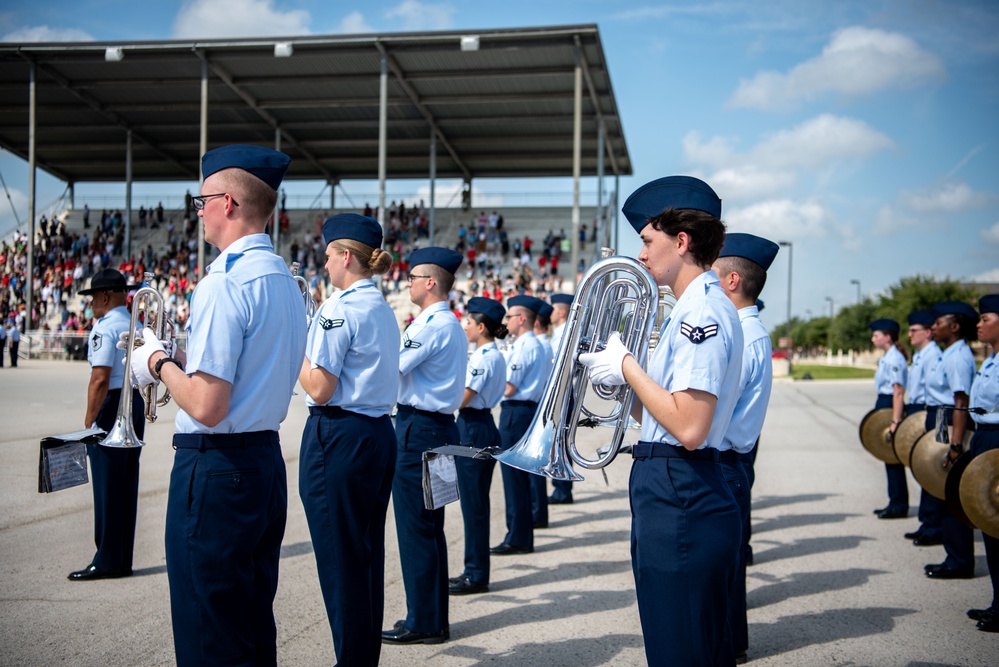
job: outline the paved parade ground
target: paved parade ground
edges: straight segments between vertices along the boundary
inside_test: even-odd
[[[796,382],[777,380],[759,452],[753,509],[755,564],[749,568],[750,665],[992,666],[999,663],[999,635],[979,632],[964,613],[970,607],[988,607],[990,591],[980,534],[976,535],[976,579],[935,581],[923,576],[923,564],[943,561],[943,547],[915,548],[901,534],[915,529],[919,488],[910,477],[911,518],[889,521],[875,519],[870,510],[886,505],[884,467],[861,448],[856,426],[875,401],[871,381]],[[0,665],[153,666],[174,664],[163,538],[175,405],[162,407],[159,422],[146,428],[147,444],[142,453],[139,511],[133,578],[71,583],[65,575],[86,566],[94,553],[92,499],[89,485],[47,495],[37,494],[38,439],[82,428],[89,366],[84,362],[22,361],[21,367],[0,370]],[[448,667],[483,665],[578,667],[645,664],[629,552],[628,460],[621,458],[607,469],[608,484],[597,470],[575,488],[576,504],[550,507],[550,528],[536,531],[534,554],[493,558],[490,592],[450,599],[451,641],[433,646],[383,646],[381,665],[389,667],[426,663]],[[301,395],[294,398],[281,432],[289,478],[289,512],[276,603],[279,661],[285,665],[332,665],[335,660],[307,525],[297,489],[300,434],[307,415]],[[391,504],[387,537],[385,628],[406,613]],[[451,504],[446,511],[450,574],[460,574],[463,548],[460,509]],[[492,488],[492,544],[498,544],[504,532],[502,486],[497,471]],[[607,436],[602,428],[581,436],[589,440]]]

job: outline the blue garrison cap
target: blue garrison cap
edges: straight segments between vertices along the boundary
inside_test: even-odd
[[[553,312],[553,307],[549,304],[542,301],[542,304],[537,313],[539,317],[550,318]]]
[[[763,311],[765,307],[765,302],[761,299],[757,299],[755,304],[758,309],[759,313]]]
[[[508,299],[507,303],[509,307],[521,306],[527,308],[535,313],[539,313],[544,302],[539,298],[527,295],[518,295]]]
[[[235,144],[214,149],[205,153],[202,159],[203,178],[207,178],[215,173],[228,168],[238,168],[248,172],[259,178],[276,191],[282,182],[291,160],[288,155],[272,149],[249,145]]]
[[[453,274],[457,271],[462,261],[462,255],[456,251],[440,247],[427,247],[415,250],[411,253],[409,263],[411,267],[423,264],[433,264],[441,267]]]
[[[467,304],[467,311],[470,313],[480,313],[488,318],[497,324],[502,324],[506,310],[501,303],[493,299],[481,297],[472,297]]]
[[[872,331],[890,331],[899,332],[900,330],[900,324],[895,320],[887,318],[882,318],[871,322],[869,326]]]
[[[920,325],[926,327],[930,327],[936,318],[931,310],[927,309],[923,309],[910,312],[907,317],[909,325]]]
[[[965,302],[955,301],[947,301],[935,304],[932,308],[932,312],[935,318],[948,314],[963,315],[969,318],[973,321],[977,321],[978,315],[974,308]]]
[[[562,294],[552,294],[549,301],[553,304],[563,303],[564,304],[571,305],[574,299],[574,295]]]
[[[642,186],[628,197],[622,209],[625,216],[636,231],[640,232],[648,223],[649,219],[657,216],[667,209],[695,209],[711,214],[717,218],[721,218],[721,200],[710,186],[699,179],[687,176],[670,176],[655,180]]]
[[[323,239],[326,244],[339,239],[347,239],[356,241],[373,248],[381,248],[383,237],[380,225],[373,219],[369,217],[350,213],[341,213],[328,218],[322,226]]]
[[[989,294],[991,295],[986,295],[980,298],[979,303],[979,310],[982,314],[987,313],[992,313],[999,314],[999,294]]]
[[[746,233],[728,233],[725,238],[719,257],[735,256],[747,259],[761,266],[765,271],[769,269],[779,249],[778,244],[758,236]]]

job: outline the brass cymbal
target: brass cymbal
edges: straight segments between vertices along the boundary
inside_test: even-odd
[[[946,479],[953,466],[943,467],[942,463],[949,450],[949,445],[937,442],[935,438],[935,429],[927,432],[916,441],[911,453],[911,469],[914,477],[924,490],[939,499],[944,500],[946,495]],[[966,450],[971,438],[971,432],[966,430],[963,442]],[[952,438],[952,427],[948,427],[948,432]]]
[[[959,522],[974,530],[975,526],[966,513],[962,505],[959,490],[962,477],[967,467],[974,457],[966,450],[951,464],[950,469],[945,481],[945,504],[949,513]]]
[[[960,496],[962,505],[968,517],[974,525],[990,536],[999,539],[999,450],[991,450],[974,457],[965,470],[960,483]]]
[[[896,429],[893,440],[893,449],[900,462],[907,467],[911,466],[911,452],[916,440],[926,432],[925,423],[927,415],[927,410],[921,410],[906,416]]]
[[[893,413],[892,408],[883,408],[870,411],[861,421],[859,429],[860,440],[863,446],[877,459],[887,463],[898,464],[900,462],[892,447],[890,429]]]

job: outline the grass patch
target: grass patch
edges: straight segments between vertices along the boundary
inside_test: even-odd
[[[875,373],[875,369],[858,368],[854,367],[799,364],[795,363],[793,366],[792,378],[796,380],[801,380],[806,373],[810,375],[812,379],[818,380],[839,379],[873,379]]]

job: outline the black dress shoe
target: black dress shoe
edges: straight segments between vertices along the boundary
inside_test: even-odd
[[[943,544],[941,537],[936,537],[921,535],[912,540],[912,543],[916,546],[924,547],[929,546],[934,546]]]
[[[879,519],[894,519],[907,518],[908,514],[908,508],[886,508],[877,514]]]
[[[473,582],[465,577],[454,583],[449,586],[449,595],[467,595],[488,592],[489,588],[488,584],[482,583],[477,583]]]
[[[974,578],[974,568],[956,568],[942,563],[940,566],[926,571],[926,575],[931,578],[940,579],[970,579]]]
[[[873,510],[872,513],[875,515],[879,515],[884,512],[891,508],[889,507],[891,506],[886,506],[886,507]]]
[[[985,620],[993,617],[993,610],[989,608],[987,609],[969,609],[967,612],[967,616],[971,619],[977,621]]]
[[[977,629],[981,631],[995,633],[999,632],[999,615],[993,613],[990,617],[979,621],[976,625]]]
[[[419,633],[413,632],[403,626],[388,630],[382,631],[381,635],[382,643],[389,644],[439,644],[446,641],[446,631],[434,633]]]
[[[533,547],[517,547],[504,542],[497,546],[490,549],[490,553],[494,555],[517,555],[533,553]]]
[[[941,563],[939,564],[928,564],[924,566],[924,572],[928,573],[932,571],[938,570],[945,565]]]
[[[919,538],[923,536],[923,532],[921,528],[915,531],[904,533],[904,539],[910,540],[914,540]]]
[[[549,504],[573,504],[573,499],[571,496],[567,497],[556,497],[555,495],[551,495],[548,500]]]
[[[128,577],[132,575],[132,570],[101,570],[92,564],[82,570],[71,572],[67,578],[71,581],[85,581]]]
[[[455,584],[460,582],[463,580],[467,579],[467,576],[464,574],[462,574],[456,577],[452,577],[448,579],[449,584]]]
[[[748,651],[742,651],[735,656],[735,664],[746,664],[748,661]]]

